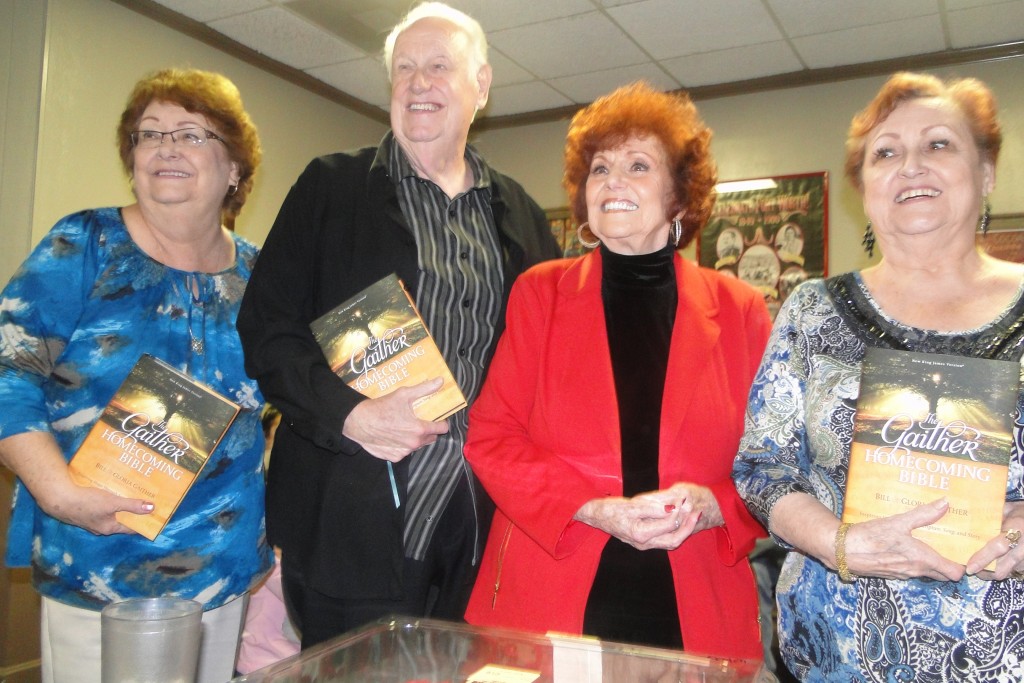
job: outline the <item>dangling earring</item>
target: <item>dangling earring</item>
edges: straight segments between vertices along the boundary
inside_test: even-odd
[[[871,221],[868,221],[864,233],[862,241],[862,246],[869,257],[872,257],[875,243],[875,236],[873,230]]]
[[[980,224],[980,231],[983,236],[987,236],[988,231],[991,218],[991,207],[989,202],[986,197],[984,201],[984,209]]]
[[[674,246],[678,247],[681,239],[682,233],[682,227],[681,220],[677,218],[672,221],[672,235]]]
[[[577,227],[577,237],[580,244],[589,249],[593,249],[600,245],[600,240],[595,238],[593,241],[588,241],[584,239],[583,234],[584,227],[589,230],[589,222],[584,222]]]

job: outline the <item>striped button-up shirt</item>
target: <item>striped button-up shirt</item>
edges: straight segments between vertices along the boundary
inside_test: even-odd
[[[491,179],[487,166],[473,148],[467,147],[465,157],[474,177],[473,187],[451,199],[431,180],[419,177],[399,144],[389,135],[382,144],[380,154],[385,155],[389,175],[396,186],[399,205],[416,238],[419,274],[415,297],[418,309],[469,403],[478,393],[484,378],[486,357],[499,322],[503,288],[501,250],[490,205]],[[462,475],[471,476],[463,457],[468,411],[464,409],[449,419],[449,433],[410,455],[410,478],[405,514],[404,540],[407,558],[422,559],[438,521]]]

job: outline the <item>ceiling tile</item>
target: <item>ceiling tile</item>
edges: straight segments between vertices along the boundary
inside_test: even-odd
[[[948,12],[949,18],[948,22],[952,48],[962,48],[1024,40],[1024,0],[1014,1]]]
[[[471,16],[479,22],[488,36],[494,31],[561,18],[593,11],[595,6],[588,0],[500,0],[446,0],[447,3]]]
[[[804,63],[810,68],[820,68],[877,61],[915,54],[925,54],[945,49],[942,25],[938,14],[926,17],[904,20],[797,38],[791,41]]]
[[[535,76],[511,60],[492,45],[488,51],[488,61],[492,67],[493,80],[492,87],[500,87],[535,80]]]
[[[945,7],[947,11],[951,11],[976,7],[988,6],[1006,4],[1014,4],[1014,1],[1002,0],[945,0]]]
[[[264,9],[211,22],[209,26],[223,34],[289,66],[301,69],[331,64],[364,57],[365,53],[318,27],[279,7],[271,7]]]
[[[830,32],[888,21],[936,14],[939,10],[936,0],[858,0],[855,11],[850,2],[830,0],[766,0],[782,26],[784,33],[789,37],[795,37]]]
[[[550,109],[572,105],[573,102],[544,83],[538,81],[497,88],[492,88],[486,112],[489,117],[499,116]]]
[[[383,48],[384,41],[393,28],[401,19],[403,15],[399,12],[395,12],[387,8],[373,7],[368,7],[354,12],[353,15],[358,21],[374,29],[380,37],[380,44],[379,49]]]
[[[489,36],[490,42],[515,61],[541,78],[551,78],[642,63],[648,59],[606,16],[598,12],[585,14],[494,32]]]
[[[446,0],[480,21],[489,38],[493,70],[492,104],[483,115],[497,116],[589,102],[619,85],[642,78],[662,89],[705,86],[794,72],[807,68],[825,68],[1024,40],[1024,0]],[[282,64],[302,69],[325,84],[382,109],[388,109],[389,87],[379,60],[385,36],[417,0],[151,0],[167,9],[204,24]]]
[[[408,0],[272,0],[274,4],[294,9],[303,14],[309,10],[297,9],[303,5],[310,7],[318,5],[323,6],[313,11],[356,16],[369,25],[373,25],[375,29],[389,31],[398,21],[417,2]],[[366,20],[374,15],[384,23],[378,25]]]
[[[699,86],[731,82],[785,73],[795,72],[804,68],[788,43],[781,41],[685,56],[664,61],[662,65],[685,87],[690,88]]]
[[[370,104],[388,110],[390,102],[390,87],[385,69],[380,59],[375,57],[365,58],[327,66],[311,68],[306,70],[308,74],[338,89]]]
[[[270,6],[269,0],[221,0],[217,2],[211,2],[207,0],[154,0],[159,4],[164,6],[174,11],[201,22],[206,22]]]
[[[608,9],[607,13],[655,59],[663,59],[701,52],[776,41],[783,37],[760,0],[645,0],[647,1]]]
[[[374,11],[367,11],[365,3],[358,0],[332,0],[328,2],[321,0],[290,0],[286,7],[290,12],[294,13],[364,51],[368,54],[375,54],[381,52],[387,32],[398,21],[398,15],[386,8],[378,8]],[[379,27],[380,22],[386,22],[386,29],[382,31]]]
[[[681,85],[653,63],[646,63],[637,65],[549,80],[552,87],[564,94],[576,103],[589,103],[620,86],[639,80],[646,80],[655,88],[664,91],[678,89]]]

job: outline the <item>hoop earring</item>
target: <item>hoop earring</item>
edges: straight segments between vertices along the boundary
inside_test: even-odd
[[[991,207],[989,202],[986,197],[984,201],[984,208],[980,223],[980,231],[983,236],[987,236],[987,231],[988,233],[991,217]]]
[[[672,235],[674,246],[678,247],[681,239],[682,233],[682,227],[681,220],[677,218],[672,221]]]
[[[864,231],[862,242],[862,246],[869,257],[872,257],[875,243],[875,237],[871,221],[868,222]]]
[[[600,240],[595,238],[593,241],[588,241],[584,239],[583,234],[584,227],[589,230],[589,222],[584,222],[577,227],[577,237],[580,244],[589,249],[594,249],[600,245]]]
[[[238,184],[234,184],[229,186],[228,191],[228,196],[234,196],[237,192],[238,188]]]

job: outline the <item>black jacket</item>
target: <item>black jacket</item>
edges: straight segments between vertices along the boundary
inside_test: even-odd
[[[373,165],[376,147],[349,154],[335,154],[313,159],[292,187],[268,236],[244,296],[238,320],[248,373],[257,380],[267,400],[281,411],[283,418],[275,438],[268,480],[267,507],[268,539],[301,567],[310,586],[336,598],[394,598],[400,595],[404,553],[402,508],[394,508],[385,462],[372,456],[341,434],[345,418],[364,397],[341,381],[329,367],[308,326],[311,321],[393,271],[397,273],[414,296],[418,281],[417,250],[413,234],[402,214],[394,186],[383,165]],[[503,254],[505,301],[516,275],[537,262],[560,256],[543,212],[518,183],[491,169],[492,185],[491,206]],[[406,491],[407,460],[394,466],[400,489]],[[504,309],[498,326],[503,329]]]

